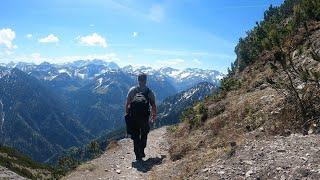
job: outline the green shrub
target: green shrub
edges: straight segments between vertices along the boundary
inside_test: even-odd
[[[173,133],[177,131],[178,129],[178,125],[172,125],[167,128],[168,132]]]
[[[62,174],[57,171],[58,170],[48,165],[42,164],[34,161],[30,158],[29,157],[24,155],[13,149],[5,146],[0,146],[0,153],[6,155],[0,155],[0,165],[9,169],[9,170],[13,171],[22,176],[32,179],[38,179],[37,176],[44,174],[52,176],[50,177],[58,178],[62,176]],[[34,173],[31,171],[35,170],[35,172]]]
[[[241,82],[238,80],[234,78],[230,77],[225,77],[227,78],[224,78],[221,80],[220,89],[223,91],[227,92],[233,90],[235,90],[241,87]]]
[[[181,117],[181,121],[187,123],[191,129],[199,127],[202,123],[206,121],[208,117],[208,111],[205,105],[202,102],[197,104],[194,107],[190,108],[183,112]]]
[[[279,47],[293,35],[299,27],[303,27],[307,32],[309,31],[308,26],[309,21],[320,21],[320,0],[286,0],[281,6],[277,7],[270,6],[268,10],[264,14],[264,20],[259,23],[257,23],[253,30],[247,32],[247,36],[244,38],[240,38],[235,50],[237,57],[235,64],[237,64],[237,69],[240,71],[244,70],[244,68],[258,60],[261,53],[266,50],[270,51],[274,46]],[[235,71],[231,71],[231,76]]]

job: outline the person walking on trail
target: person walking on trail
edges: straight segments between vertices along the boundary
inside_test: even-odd
[[[149,123],[154,123],[156,119],[157,109],[155,100],[155,96],[152,90],[148,88],[146,84],[147,82],[147,75],[143,73],[138,75],[138,86],[135,86],[130,89],[127,96],[127,100],[125,106],[125,113],[126,113],[125,117],[127,128],[127,133],[130,134],[134,144],[134,151],[137,161],[141,161],[145,156],[144,150],[146,146],[147,142],[147,136],[150,130],[150,126]],[[150,104],[151,106],[151,121],[150,118]]]

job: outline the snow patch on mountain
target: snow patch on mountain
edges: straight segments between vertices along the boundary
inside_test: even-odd
[[[90,61],[86,60],[81,60],[63,64],[51,64],[47,62],[41,63],[39,66],[31,63],[13,63],[13,62],[6,64],[4,68],[10,69],[11,68],[16,67],[31,75],[36,77],[41,80],[50,81],[58,80],[60,84],[64,81],[69,82],[79,82],[78,85],[88,83],[102,75],[108,74],[108,77],[123,75],[135,80],[137,75],[141,73],[146,73],[153,82],[169,84],[178,92],[185,90],[201,82],[207,82],[215,84],[219,84],[220,80],[226,75],[214,70],[205,70],[197,68],[177,69],[169,67],[155,68],[144,66],[134,66],[130,65],[120,68],[115,62],[106,62],[98,59]],[[4,74],[0,68],[0,78]]]
[[[97,83],[98,83],[96,87],[95,88],[95,89],[99,88],[102,84],[103,80],[102,76],[101,78],[97,79]]]
[[[2,100],[0,100],[0,132],[3,133],[3,128],[4,122],[5,118],[4,120],[5,116],[4,109],[3,110],[4,106]]]
[[[78,72],[80,71],[78,70],[76,70],[74,74],[74,76],[80,78],[81,79],[85,79],[86,78],[86,74]]]
[[[71,78],[72,75],[67,69],[63,68],[64,69],[59,69],[58,71],[60,74],[65,73],[67,73]]]
[[[199,89],[197,88],[193,89],[191,89],[191,90],[184,93],[183,95],[179,100],[179,101],[183,100],[188,99],[196,93]]]
[[[122,68],[121,69],[126,72],[131,74],[135,74],[136,75],[141,73],[145,73],[149,75],[152,75],[156,73],[156,70],[151,67],[141,66],[135,66],[129,65],[127,66],[126,66]]]

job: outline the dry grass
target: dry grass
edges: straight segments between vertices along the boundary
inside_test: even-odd
[[[250,131],[253,131],[265,124],[265,123],[270,117],[264,114],[271,114],[277,104],[281,104],[281,100],[277,97],[277,93],[273,90],[267,87],[266,89],[250,92],[243,94],[239,94],[235,92],[231,92],[226,98],[219,101],[211,102],[208,99],[205,103],[208,108],[208,120],[203,125],[196,129],[190,129],[187,124],[183,123],[175,127],[173,131],[169,131],[170,133],[171,146],[169,151],[171,160],[179,162],[181,175],[178,177],[187,177],[200,170],[205,164],[214,160],[215,158],[230,154],[232,150],[230,143],[234,142],[239,145],[243,140],[244,134]],[[217,110],[218,107],[224,110]]]
[[[190,132],[189,136],[185,136],[175,139],[175,143],[170,144],[172,145],[169,152],[172,160],[178,162],[176,168],[178,168],[180,172],[178,178],[179,179],[183,179],[191,176],[195,173],[199,171],[206,164],[216,158],[227,154],[231,152],[231,148],[230,143],[232,142],[241,143],[241,139],[242,137],[226,128],[223,124],[211,122],[206,125],[213,127],[215,129],[207,130],[202,129]]]
[[[106,149],[109,150],[118,148],[119,146],[118,142],[116,140],[112,140],[112,142],[111,140]]]
[[[172,160],[176,161],[175,167],[179,172],[177,177],[184,179],[201,170],[205,164],[208,164],[218,157],[227,156],[233,152],[229,142],[236,142],[237,146],[244,142],[247,133],[252,132],[258,137],[262,137],[272,135],[287,135],[297,132],[301,132],[301,123],[299,123],[299,114],[292,104],[292,102],[288,102],[281,93],[281,90],[274,90],[266,81],[266,77],[271,77],[275,75],[273,71],[269,68],[268,62],[272,60],[273,56],[270,52],[263,52],[259,61],[256,61],[254,65],[249,66],[243,71],[237,74],[237,78],[241,83],[241,87],[238,89],[207,98],[203,103],[208,110],[208,119],[198,127],[194,128],[190,128],[188,123],[183,123],[171,129],[170,133],[171,147],[169,152]],[[295,45],[303,44],[303,41],[299,35],[295,35],[290,43]]]
[[[234,142],[239,145],[243,142],[246,133],[254,131],[262,136],[269,135],[286,135],[292,131],[294,120],[289,116],[292,116],[292,109],[283,109],[285,105],[280,95],[274,90],[270,88],[265,88],[243,94],[239,94],[235,92],[231,92],[226,98],[212,105],[210,101],[205,102],[208,109],[209,118],[203,125],[196,129],[192,129],[188,128],[188,124],[183,123],[175,127],[173,131],[169,131],[170,133],[171,146],[169,151],[171,160],[178,161],[178,165],[180,173],[179,178],[191,177],[191,175],[199,171],[207,164],[211,162],[218,157],[227,156],[232,153],[232,148],[229,143]],[[223,110],[217,113],[215,108],[220,105],[224,105]]]
[[[81,165],[76,169],[79,171],[93,171],[97,168],[96,165],[90,163],[86,163]]]

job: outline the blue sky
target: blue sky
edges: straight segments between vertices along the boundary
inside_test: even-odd
[[[258,22],[263,18],[263,12],[270,4],[280,5],[284,0],[164,0],[160,1],[156,0],[60,0],[45,1],[41,0],[30,0],[26,1],[16,0],[2,0],[0,10],[0,62],[23,61],[39,63],[45,61],[61,63],[78,59],[91,59],[96,58],[115,62],[122,66],[130,64],[135,65],[145,65],[154,67],[169,66],[177,68],[196,67],[206,69],[214,69],[224,72],[235,59],[234,48],[240,38]]]

